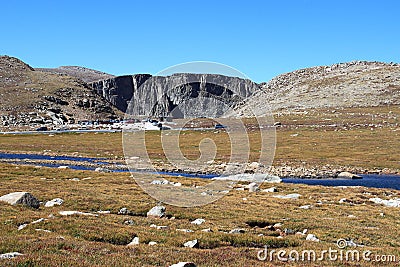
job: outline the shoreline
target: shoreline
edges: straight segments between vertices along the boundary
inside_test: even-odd
[[[282,166],[275,166],[265,167],[260,164],[253,162],[246,165],[242,173],[246,174],[261,173],[266,174],[284,179],[343,179],[337,177],[340,172],[348,172],[352,174],[363,175],[367,174],[378,175],[389,175],[400,176],[400,170],[385,168],[380,169],[376,168],[371,169],[358,167],[325,165],[320,166],[316,165],[289,165],[289,163]],[[111,159],[87,157],[62,155],[54,155],[35,153],[12,153],[2,151],[3,154],[15,155],[40,156],[51,158],[46,160],[40,159],[15,158],[11,156],[8,158],[0,158],[0,163],[24,165],[50,167],[69,166],[78,168],[82,166],[82,170],[100,171],[107,172],[129,172],[129,167],[124,160],[118,159]],[[207,175],[220,175],[225,171],[220,167],[228,165],[224,163],[218,164],[210,165],[208,169],[204,171],[190,170],[183,170],[164,165],[162,166],[153,165],[154,169],[148,169],[148,171],[155,171],[165,173],[181,174],[198,175],[202,176]],[[64,158],[70,158],[70,160],[64,160]],[[55,159],[58,157],[62,159]]]

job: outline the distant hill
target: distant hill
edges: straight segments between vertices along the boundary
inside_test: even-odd
[[[36,68],[36,70],[40,71],[53,73],[56,74],[63,74],[80,79],[86,83],[93,82],[101,80],[105,80],[116,76],[99,71],[83,67],[75,66],[60,66],[62,67],[54,68]]]
[[[81,80],[64,74],[57,74],[35,70],[27,64],[16,58],[5,56],[0,56],[0,116],[2,126],[11,128],[16,126],[21,127],[27,126],[35,127],[44,124],[58,124],[82,120],[88,120],[112,118],[122,114],[119,111],[97,94]]]
[[[81,67],[67,66],[54,69],[34,69],[19,59],[7,56],[0,56],[0,122],[4,127],[19,126],[35,126],[47,123],[58,124],[81,120],[89,120],[122,117],[128,102],[132,97],[137,106],[133,109],[143,109],[137,105],[146,102],[145,106],[154,109],[156,115],[163,109],[172,109],[185,99],[199,95],[215,97],[228,103],[237,103],[236,108],[243,117],[249,115],[248,111],[244,110],[234,93],[241,90],[244,97],[250,96],[248,103],[254,107],[270,106],[273,112],[289,112],[303,109],[361,107],[367,107],[387,105],[400,105],[400,65],[395,63],[357,61],[297,70],[277,76],[268,82],[249,87],[242,87],[243,79],[228,79],[220,75],[200,75],[202,82],[195,82],[187,85],[183,84],[166,91],[162,91],[166,83],[174,80],[187,81],[194,74],[176,74],[169,78],[152,76],[148,74],[139,74],[116,77],[102,72]],[[208,79],[224,86],[214,86],[207,83]],[[144,84],[150,77],[152,82]]]
[[[297,109],[349,107],[363,107],[385,105],[391,104],[396,105],[400,104],[400,64],[390,63],[359,61],[353,62],[336,64],[329,66],[321,66],[297,70],[293,72],[283,74],[276,77],[266,83],[262,83],[261,87],[266,94],[264,98],[259,100],[259,102],[267,101],[273,110],[288,110]]]

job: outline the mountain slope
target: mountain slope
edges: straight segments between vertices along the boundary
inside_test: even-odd
[[[114,75],[109,74],[99,71],[83,67],[77,66],[60,66],[62,67],[54,68],[36,68],[36,70],[44,72],[47,72],[57,74],[64,74],[81,80],[86,83],[109,79],[115,77]]]
[[[242,81],[233,79],[229,82],[224,82],[224,78],[213,75],[227,88],[226,92],[216,85],[198,83],[188,83],[167,91],[162,91],[167,80],[184,79],[192,74],[178,74],[168,77],[155,77],[145,74],[117,77],[101,72],[80,67],[62,67],[55,69],[34,69],[17,58],[0,56],[0,122],[5,127],[36,127],[42,124],[59,124],[82,120],[106,119],[118,116],[122,117],[128,102],[132,96],[137,106],[150,101],[158,113],[159,107],[169,110],[189,97],[195,97],[196,92],[210,93],[230,103],[235,100],[229,90],[240,91]],[[289,112],[306,109],[313,109],[384,106],[389,105],[400,105],[400,65],[393,63],[356,61],[328,66],[313,67],[279,75],[268,82],[257,85],[243,96],[251,95],[247,103],[252,107],[262,110],[269,105],[273,112]],[[240,116],[248,116],[250,113],[239,106],[238,108]],[[151,83],[146,82],[151,76]]]
[[[400,105],[400,65],[392,63],[371,62],[361,61],[353,61],[355,62],[336,64],[329,66],[322,66],[298,70],[293,72],[283,74],[276,77],[267,83],[260,84],[265,93],[262,99],[254,98],[257,103],[268,103],[274,111],[281,110],[281,111],[297,109],[324,108],[359,107],[363,107],[385,105]]]
[[[11,128],[25,126],[36,127],[43,124],[59,124],[83,120],[106,119],[106,118],[115,117],[118,112],[112,105],[99,96],[89,87],[83,82],[67,75],[49,73],[35,70],[31,67],[20,60],[12,57],[4,56],[0,56],[0,116],[2,125]]]

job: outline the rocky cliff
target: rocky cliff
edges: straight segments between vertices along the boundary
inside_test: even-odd
[[[251,81],[238,78],[212,74],[191,74],[183,73],[165,77],[161,76],[141,75],[123,76],[92,83],[90,85],[97,93],[105,98],[119,109],[132,115],[145,116],[164,116],[171,115],[175,117],[181,117],[185,114],[212,116],[218,116],[222,115],[228,106],[238,105],[245,99],[259,90],[259,86]],[[190,99],[196,99],[196,104],[194,105]],[[173,114],[168,114],[173,110]]]
[[[128,106],[128,102],[132,99],[133,95],[144,82],[152,76],[148,74],[138,74],[136,75],[131,75],[121,76],[91,83],[88,84],[94,89],[97,94],[101,96],[120,110],[125,112]]]
[[[240,104],[244,98],[249,97],[248,102],[249,106],[258,107],[266,112],[270,110],[274,112],[290,112],[303,109],[326,108],[361,107],[385,105],[400,105],[400,65],[393,63],[356,61],[328,66],[321,66],[298,70],[280,75],[267,82],[258,85],[246,80],[218,75],[178,74],[167,77],[152,77],[148,75],[138,75],[117,77],[90,84],[99,94],[123,111],[127,108],[129,99],[133,99],[128,113],[158,115],[172,110],[188,99],[203,96],[208,98],[209,102],[204,104],[203,113],[213,110],[215,114],[220,113],[218,101],[223,101],[236,108],[241,116],[250,116],[249,110],[241,109]],[[189,108],[201,112],[201,108],[197,106]]]

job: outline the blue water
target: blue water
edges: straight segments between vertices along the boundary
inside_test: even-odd
[[[93,163],[105,167],[104,165],[112,165],[108,162],[100,161],[105,159],[97,158],[84,157],[62,156],[54,156],[35,154],[18,154],[4,153],[0,153],[0,159],[23,160],[44,160],[59,161],[64,160],[68,161],[81,162]],[[209,179],[219,176],[215,174],[196,174],[173,172],[165,172],[161,171],[159,172],[149,171],[145,172],[148,173],[162,175],[179,176],[193,178],[204,178]],[[98,167],[88,166],[67,164],[47,163],[41,162],[39,163],[35,162],[31,164],[47,167],[56,168],[63,166],[67,166],[71,169],[78,170],[88,170],[93,171]],[[106,169],[112,172],[129,172],[129,168],[119,168],[117,169]],[[12,163],[19,164],[27,164],[27,162],[16,161],[12,161]],[[142,172],[140,171],[132,170],[134,172]]]
[[[85,162],[100,164],[109,164],[108,162],[104,162],[100,161],[105,159],[100,158],[81,157],[65,156],[54,156],[35,154],[16,154],[4,153],[0,153],[0,158],[3,159],[15,159],[22,160],[26,159],[31,160],[64,160],[68,161]]]
[[[379,188],[388,188],[400,190],[400,176],[390,175],[361,175],[364,179],[306,179],[284,178],[281,180],[286,183],[315,185],[332,186],[361,186]],[[77,157],[69,156],[53,156],[34,154],[20,154],[0,153],[0,159],[6,159],[17,160],[12,163],[21,164],[27,164],[27,162],[16,161],[19,160],[40,160],[59,161],[63,160],[67,161],[92,163],[102,167],[111,166],[111,163],[104,161],[104,158]],[[195,174],[175,172],[161,172],[132,170],[132,172],[144,172],[153,174],[188,177],[189,178],[202,178],[209,179],[219,176],[216,174]],[[71,169],[78,170],[89,170],[93,171],[97,167],[77,165],[69,164],[71,165],[52,163],[36,162],[28,163],[30,164],[56,168],[60,166],[67,166]],[[120,168],[116,169],[110,168],[109,171],[114,172],[129,172],[129,168]]]
[[[283,182],[288,183],[303,184],[312,185],[335,186],[361,186],[379,188],[388,188],[400,190],[400,176],[392,175],[375,175],[370,174],[366,175],[360,175],[363,179],[298,179],[286,178],[282,179]]]

